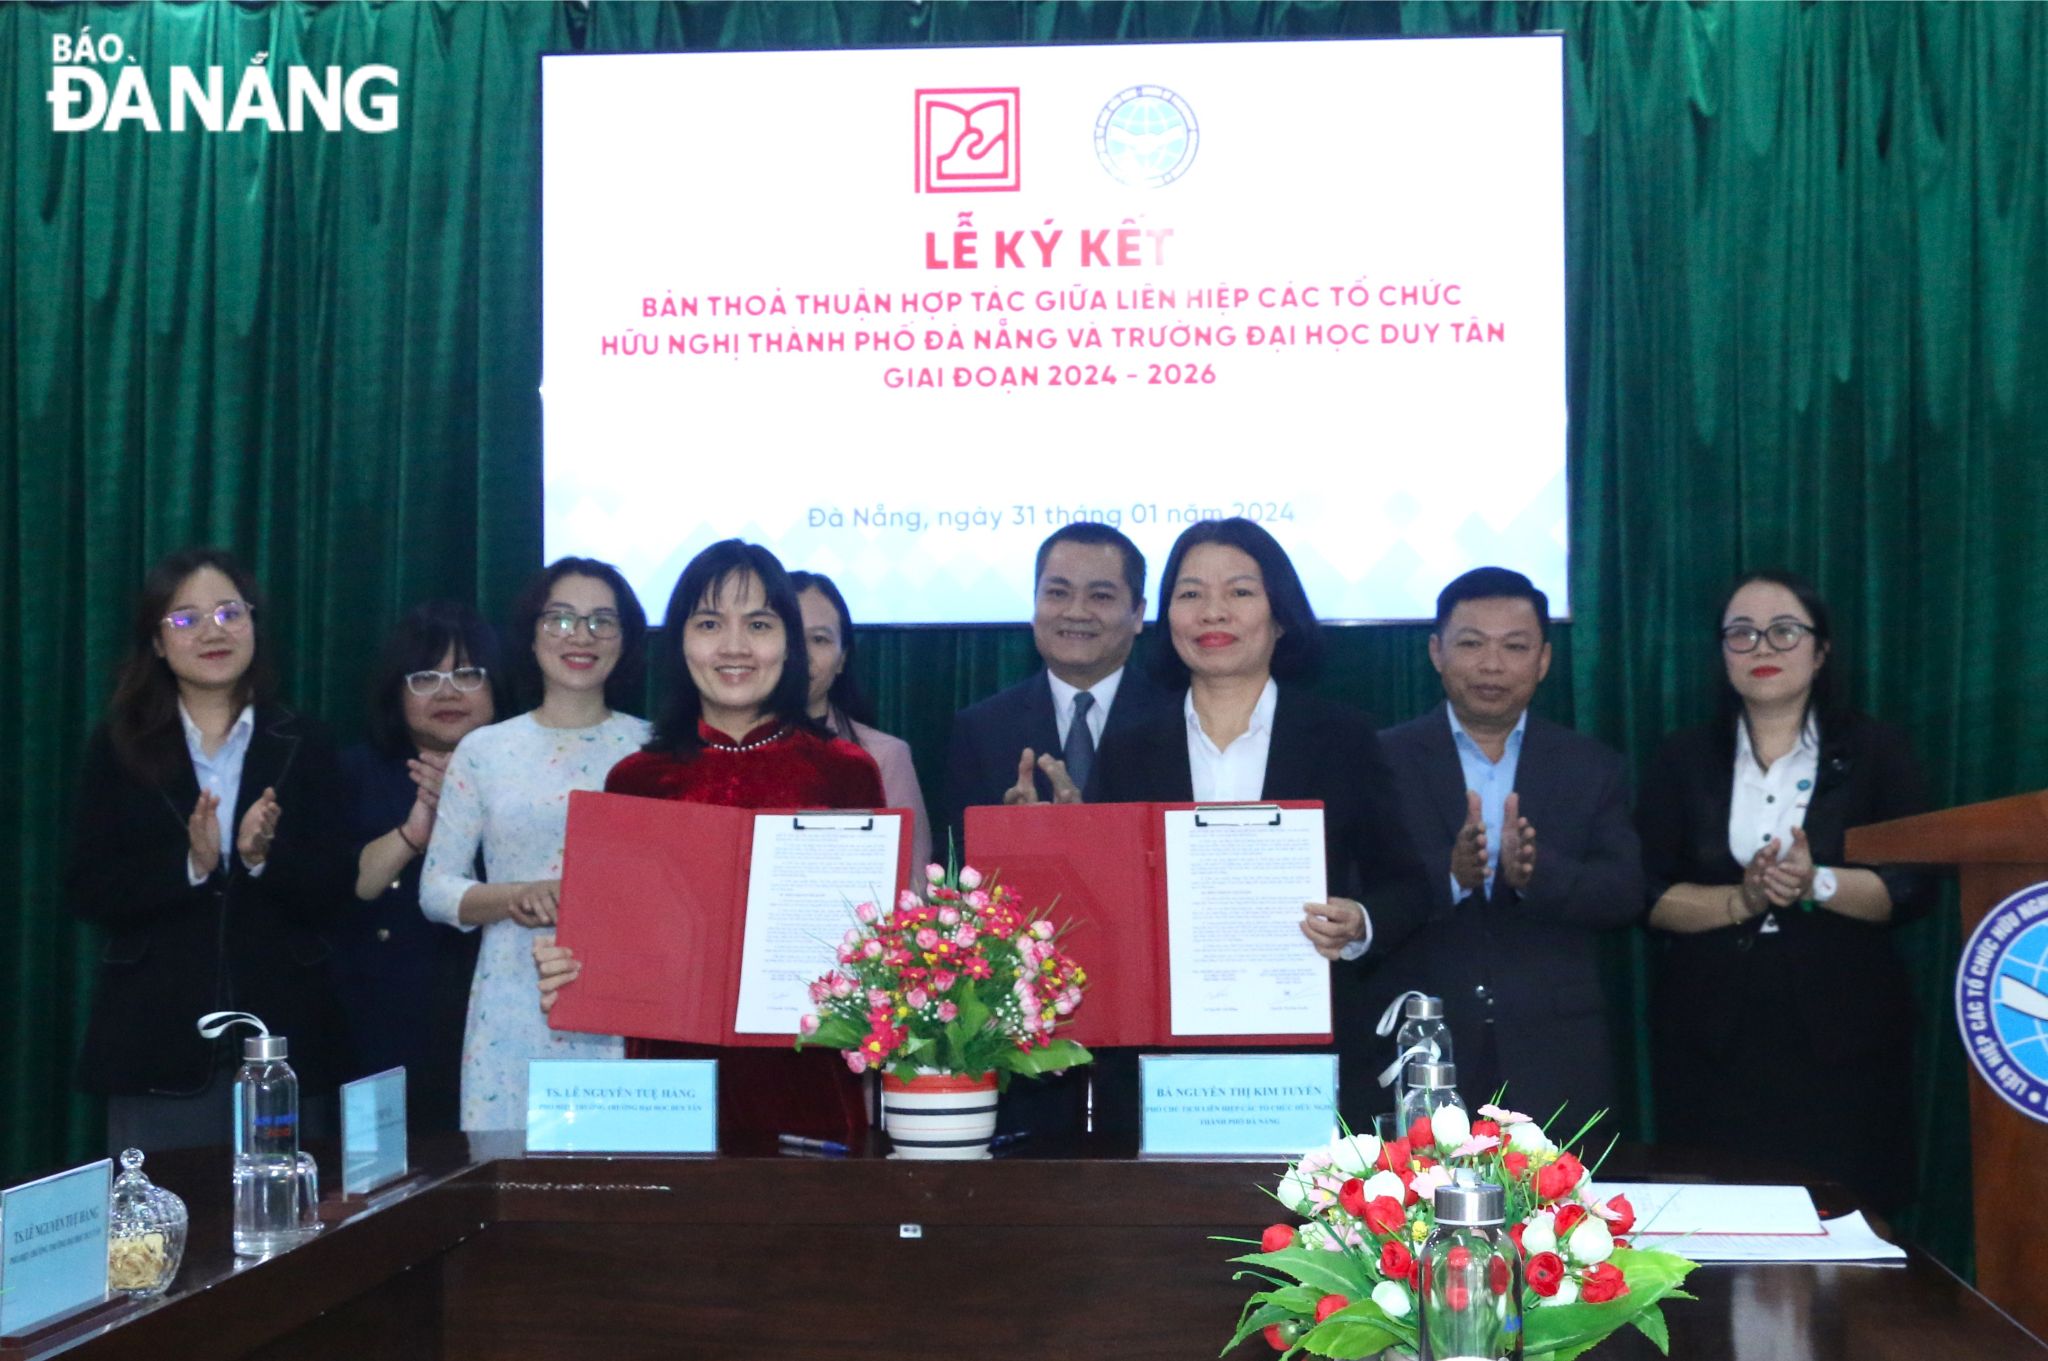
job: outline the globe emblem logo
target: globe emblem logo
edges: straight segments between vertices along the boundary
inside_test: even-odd
[[[1194,112],[1183,98],[1164,86],[1139,84],[1119,92],[1106,103],[1096,121],[1094,137],[1097,157],[1105,170],[1121,183],[1139,188],[1159,188],[1179,178],[1191,166],[1199,146],[1199,130]]]
[[[1958,1022],[1966,1052],[1985,1082],[2006,1102],[2025,1114],[2048,1123],[2048,884],[2038,884],[2010,896],[1989,912],[1966,942],[1957,975],[1956,1002]]]

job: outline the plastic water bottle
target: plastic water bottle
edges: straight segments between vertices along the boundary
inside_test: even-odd
[[[317,1218],[307,1212],[317,1206],[317,1183],[311,1159],[299,1154],[299,1083],[288,1061],[288,1038],[271,1034],[259,1019],[246,1013],[215,1013],[200,1019],[200,1033],[211,1039],[236,1024],[253,1025],[259,1033],[243,1041],[243,1062],[234,1080],[235,1146],[233,1165],[233,1249],[238,1257],[263,1257],[295,1245],[308,1237],[307,1220],[317,1227]]]
[[[1522,1273],[1520,1256],[1504,1229],[1505,1196],[1499,1185],[1463,1180],[1436,1189],[1433,1202],[1435,1225],[1423,1249],[1418,1334],[1418,1361],[1522,1361]]]

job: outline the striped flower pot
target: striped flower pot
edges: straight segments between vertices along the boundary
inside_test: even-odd
[[[928,1072],[905,1081],[885,1073],[881,1080],[883,1125],[893,1144],[893,1158],[976,1160],[985,1157],[996,1125],[997,1081],[994,1071],[978,1078],[963,1075]]]

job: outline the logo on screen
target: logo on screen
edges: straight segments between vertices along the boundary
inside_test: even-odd
[[[1130,187],[1157,188],[1171,183],[1189,170],[1199,146],[1199,129],[1192,107],[1176,92],[1159,85],[1136,85],[1117,93],[1104,106],[1095,124],[1095,148],[1099,162],[1111,176]]]
[[[2037,884],[2008,897],[1990,912],[1966,941],[1957,974],[1956,997],[1957,1018],[1965,1048],[1978,1073],[2003,1100],[2025,1114],[2048,1123],[2048,884]]]
[[[917,191],[921,193],[979,192],[1012,192],[1020,189],[1019,127],[1020,93],[1017,87],[973,89],[921,89],[916,92]]]

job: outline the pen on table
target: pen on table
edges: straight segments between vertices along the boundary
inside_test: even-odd
[[[993,1151],[1014,1145],[1027,1140],[1031,1137],[1031,1130],[1021,1130],[1011,1133],[998,1134],[991,1139],[988,1146]]]
[[[846,1157],[849,1152],[848,1146],[841,1142],[800,1136],[786,1133],[778,1135],[778,1143],[781,1148],[798,1152],[826,1156]]]

